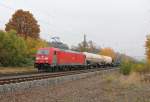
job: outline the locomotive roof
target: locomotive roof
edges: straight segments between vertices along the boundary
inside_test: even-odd
[[[78,52],[70,50],[60,49],[62,51],[73,53],[80,54],[80,52]]]
[[[51,49],[49,48],[59,49],[61,51],[73,53],[80,54],[81,52],[74,51],[70,50],[63,49],[51,47],[47,47],[43,48],[39,48],[42,49]]]

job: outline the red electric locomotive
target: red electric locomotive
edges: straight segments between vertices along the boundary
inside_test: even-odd
[[[37,53],[36,55],[35,66],[39,71],[43,70],[41,71],[52,71],[50,72],[65,70],[71,70],[81,68],[85,65],[85,59],[86,59],[85,55],[79,52],[72,51],[68,50],[64,50],[57,48],[50,47],[52,48],[40,48]]]

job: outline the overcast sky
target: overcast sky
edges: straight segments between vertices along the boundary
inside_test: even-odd
[[[41,28],[41,35],[40,33],[41,38],[48,40],[53,36],[60,36],[61,40],[70,45],[75,45],[83,39],[83,34],[86,34],[88,40],[92,40],[98,45],[102,47],[112,47],[116,51],[127,54],[134,57],[139,58],[144,58],[144,52],[145,54],[144,45],[146,34],[150,34],[150,0],[0,0],[0,29],[4,29],[6,24],[11,17],[15,10],[20,9],[29,10],[35,17],[38,21]]]

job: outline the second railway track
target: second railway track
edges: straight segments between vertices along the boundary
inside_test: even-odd
[[[31,81],[45,79],[50,78],[63,76],[72,75],[84,73],[92,72],[97,71],[104,70],[108,71],[106,70],[114,70],[114,68],[109,68],[105,69],[95,69],[83,70],[69,71],[64,72],[50,73],[44,73],[29,75],[24,75],[16,76],[12,76],[0,78],[0,85],[9,84],[14,83],[18,83],[27,81]]]

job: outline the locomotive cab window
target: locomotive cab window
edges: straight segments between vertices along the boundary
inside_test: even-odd
[[[47,54],[49,54],[49,50],[38,50],[37,54],[49,55]]]

